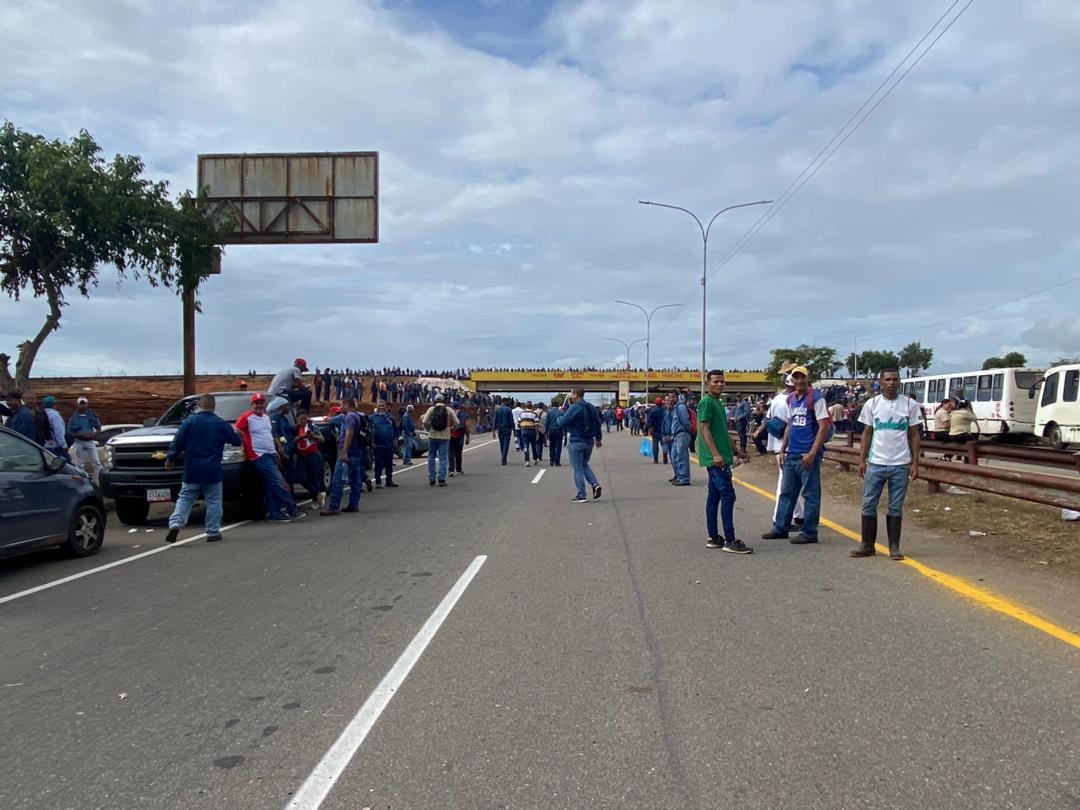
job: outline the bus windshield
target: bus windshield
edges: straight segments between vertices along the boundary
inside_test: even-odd
[[[1042,373],[1035,371],[1015,371],[1014,377],[1017,388],[1025,391],[1031,388],[1040,377]]]

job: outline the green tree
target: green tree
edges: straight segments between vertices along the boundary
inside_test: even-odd
[[[1020,352],[1013,351],[1008,353],[1002,357],[993,356],[986,359],[981,366],[983,370],[998,368],[1023,367],[1027,364],[1026,356]]]
[[[933,357],[933,348],[923,348],[920,343],[916,341],[908,344],[899,351],[899,366],[908,370],[908,376],[917,376],[922,371],[930,367]]]
[[[870,378],[879,375],[881,371],[890,368],[901,368],[901,363],[897,354],[887,350],[865,350],[859,353],[858,362],[858,371],[860,377]],[[844,364],[854,373],[854,353],[850,353]]]
[[[801,344],[794,348],[781,348],[772,350],[772,359],[766,370],[769,377],[775,384],[780,382],[780,369],[784,362],[789,362],[806,366],[809,371],[812,380],[832,376],[843,364],[838,360],[836,350],[830,347]]]
[[[120,278],[145,278],[151,285],[171,287],[197,286],[200,278],[211,269],[208,258],[232,223],[210,221],[198,199],[187,193],[174,205],[168,197],[167,183],[150,181],[143,176],[144,165],[139,157],[119,155],[106,162],[99,147],[86,130],[68,141],[52,140],[20,130],[7,121],[0,130],[0,288],[16,301],[26,294],[46,300],[49,311],[38,333],[18,344],[14,380],[9,369],[10,355],[0,353],[0,387],[27,387],[36,357],[47,336],[57,329],[71,289],[88,298],[98,283],[100,266],[112,265]]]
[[[551,398],[550,404],[555,407],[560,407],[567,398],[569,396],[565,393],[557,394]]]

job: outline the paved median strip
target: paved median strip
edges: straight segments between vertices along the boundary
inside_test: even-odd
[[[401,686],[456,604],[487,559],[484,554],[475,558],[418,632],[339,737],[323,757],[287,806],[286,810],[318,810],[374,726],[383,711]]]
[[[995,595],[962,578],[934,569],[906,555],[902,563],[917,571],[924,576],[982,606],[1024,623],[1049,635],[1080,650],[1080,635],[1070,631],[1036,615],[1025,608],[1004,598]],[[860,534],[822,516],[821,524],[854,541],[861,542]],[[776,501],[775,494],[734,477],[735,483],[771,501]],[[887,555],[888,549],[878,544],[876,549]]]

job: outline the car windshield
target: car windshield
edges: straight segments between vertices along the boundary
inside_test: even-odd
[[[216,396],[216,402],[215,413],[224,420],[234,423],[250,406],[250,393],[232,396]],[[182,399],[173,405],[162,417],[158,422],[159,426],[179,425],[183,420],[197,409],[198,396]]]

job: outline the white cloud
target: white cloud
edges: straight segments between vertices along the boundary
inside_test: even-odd
[[[686,206],[706,217],[727,204],[779,195],[943,9],[931,0],[900,4],[734,0],[709,11],[693,0],[592,0],[558,3],[538,30],[475,32],[473,42],[540,43],[540,53],[516,60],[481,52],[433,22],[374,0],[330,0],[316,14],[295,3],[197,2],[184,4],[15,0],[0,10],[3,115],[21,127],[60,137],[88,128],[109,152],[136,152],[177,190],[192,186],[196,153],[220,151],[379,149],[381,156],[381,241],[378,245],[232,248],[204,290],[198,360],[204,369],[273,368],[298,352],[335,365],[556,365],[555,359],[599,365],[612,355],[604,337],[637,338],[642,318],[611,303],[616,296],[651,303],[688,302],[684,310],[659,315],[653,329],[653,364],[695,365],[699,354],[701,243],[695,224],[681,213],[636,205],[643,197]],[[811,337],[843,347],[881,334],[883,346],[922,340],[944,364],[997,353],[1011,343],[1023,346],[1034,363],[1080,352],[1074,324],[1080,284],[967,319],[950,318],[1076,276],[1075,189],[1080,176],[1080,70],[1074,62],[1080,15],[1073,4],[1042,0],[992,9],[976,4],[787,208],[709,282],[711,363],[740,368],[764,365],[772,345]],[[122,367],[129,372],[179,369],[178,306],[174,294],[132,283],[72,305],[39,357],[39,371]],[[37,330],[42,306],[0,300],[0,349]],[[714,264],[761,212],[750,209],[724,214],[713,227],[709,253]]]

